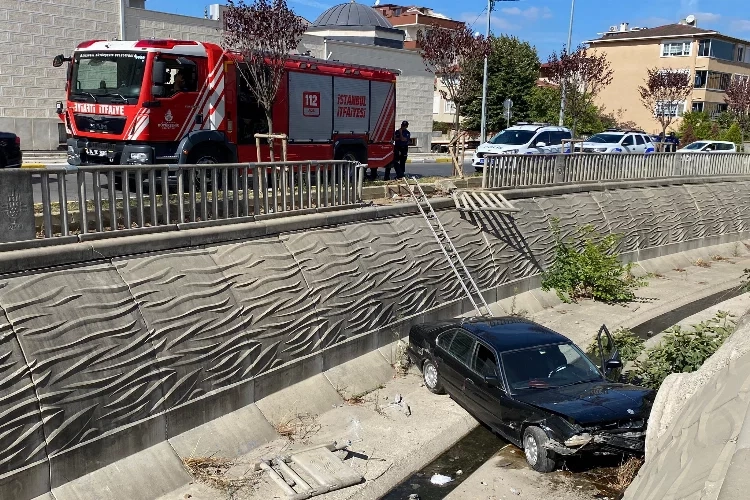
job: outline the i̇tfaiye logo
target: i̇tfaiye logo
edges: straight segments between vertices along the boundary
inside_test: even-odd
[[[173,116],[171,112],[171,110],[167,110],[166,114],[165,114],[164,118],[166,122],[170,122],[173,120]]]

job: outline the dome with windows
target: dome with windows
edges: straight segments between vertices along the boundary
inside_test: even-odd
[[[375,27],[392,29],[393,25],[381,14],[371,7],[353,1],[337,5],[330,8],[324,12],[312,23],[311,27],[315,28],[330,27],[349,27],[353,26],[364,27]]]

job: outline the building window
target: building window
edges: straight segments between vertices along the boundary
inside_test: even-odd
[[[741,62],[745,61],[744,60],[745,47],[743,46],[738,46],[737,49],[737,54],[736,61]]]
[[[708,72],[706,82],[705,88],[708,90],[713,90],[724,91],[728,88],[731,81],[731,74],[725,73],[712,72]]]
[[[691,41],[682,41],[680,42],[673,42],[663,43],[661,46],[661,51],[662,57],[689,56],[691,52]]]
[[[692,105],[692,111],[695,112],[700,112],[704,111],[704,102],[700,101],[698,102],[693,102]]]
[[[433,114],[439,114],[440,110],[440,104],[441,100],[442,100],[440,95],[439,92],[435,92],[433,102]]]
[[[726,103],[705,103],[703,110],[710,115],[711,118],[715,118],[722,113],[726,112],[728,107]]]
[[[677,103],[671,102],[660,102],[656,104],[654,115],[657,116],[671,116],[675,117],[680,116],[684,114],[685,106],[684,102]]]
[[[703,39],[705,40],[700,40],[698,46],[698,56],[707,57],[709,57],[711,53],[710,51],[711,41],[710,39]]]
[[[704,70],[697,70],[695,75],[694,88],[705,88],[707,77],[708,72]]]
[[[744,54],[744,49],[740,52],[737,48],[736,44],[733,43],[715,39],[699,40],[698,52],[698,56],[707,57],[731,61],[742,61]]]
[[[448,100],[444,101],[444,113],[449,114],[455,114],[456,110],[455,104],[451,101]]]

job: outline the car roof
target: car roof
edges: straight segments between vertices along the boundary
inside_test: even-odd
[[[461,321],[443,322],[424,325],[425,329],[431,330],[436,328],[445,329],[452,327],[460,327],[472,333],[495,348],[498,353],[538,346],[572,342],[568,338],[535,322],[517,316],[504,316],[506,317],[478,318],[473,318]]]

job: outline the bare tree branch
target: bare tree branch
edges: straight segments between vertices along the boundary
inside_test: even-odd
[[[548,60],[550,75],[550,81],[565,90],[565,111],[573,120],[572,132],[574,136],[577,122],[584,115],[596,96],[607,86],[612,82],[613,72],[605,54],[590,53],[585,46],[579,45],[575,52],[569,53],[567,48],[563,48],[560,54],[553,53]]]
[[[727,104],[728,110],[736,120],[740,128],[742,135],[743,149],[746,135],[750,132],[750,78],[744,77],[734,77],[726,91],[725,101]]]
[[[463,169],[458,160],[457,145],[460,134],[460,116],[463,106],[473,99],[476,93],[478,84],[475,80],[466,75],[471,75],[471,69],[477,65],[490,53],[491,47],[490,41],[481,35],[475,37],[470,28],[465,26],[455,29],[450,29],[434,25],[425,32],[420,31],[416,34],[421,54],[427,70],[440,79],[446,90],[440,91],[443,98],[453,102],[455,109],[454,128],[455,134],[451,142],[453,153],[454,172],[463,177]]]
[[[678,69],[658,68],[649,68],[643,85],[638,87],[639,96],[643,105],[652,112],[662,128],[662,136],[666,136],[666,130],[677,118],[678,112],[678,106],[686,101],[692,92],[693,88],[690,78],[689,72]]]
[[[236,1],[228,0],[223,19],[224,23],[223,42],[225,49],[238,52],[243,59],[237,65],[239,72],[260,106],[264,108],[268,124],[269,133],[273,133],[272,107],[285,72],[285,64],[292,52],[296,50],[306,27],[302,21],[287,5],[286,0],[255,0],[250,6],[242,0]]]

